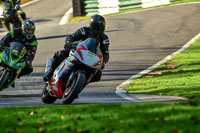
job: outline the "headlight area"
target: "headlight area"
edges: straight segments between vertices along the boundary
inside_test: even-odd
[[[8,61],[9,63],[9,58],[7,53],[5,52],[3,56],[7,63]]]
[[[25,63],[23,62],[24,63],[19,63],[15,64],[15,67],[20,67]]]
[[[75,56],[71,55],[73,56],[69,56],[68,59],[71,63],[77,63],[78,61]]]

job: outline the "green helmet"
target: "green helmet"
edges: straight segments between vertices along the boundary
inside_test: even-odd
[[[22,31],[23,35],[27,38],[25,39],[31,39],[34,35],[36,27],[35,26],[34,22],[33,22],[30,20],[25,20],[22,24]]]

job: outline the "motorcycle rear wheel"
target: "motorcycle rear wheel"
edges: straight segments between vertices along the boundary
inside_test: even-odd
[[[84,85],[86,80],[86,77],[84,73],[82,72],[78,72],[76,77],[71,86],[69,87],[71,88],[66,88],[64,93],[62,99],[63,104],[71,104],[78,95],[80,91]]]
[[[47,104],[51,104],[55,102],[57,98],[50,95],[49,91],[47,90],[48,84],[46,84],[43,90],[42,95],[42,101]]]

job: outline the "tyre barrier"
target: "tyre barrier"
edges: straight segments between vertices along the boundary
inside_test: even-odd
[[[118,12],[132,9],[139,8],[145,8],[162,5],[169,4],[172,2],[179,1],[181,0],[73,0],[73,2],[76,1],[75,4],[76,4],[75,9],[73,5],[73,7],[74,13],[75,11],[74,16],[90,16],[95,14],[106,15],[104,14],[118,13]],[[77,3],[79,3],[79,6],[77,6]],[[77,13],[78,12],[80,13]]]

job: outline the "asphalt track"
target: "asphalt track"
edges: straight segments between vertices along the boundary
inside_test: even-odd
[[[199,33],[200,29],[199,21],[200,23],[200,4],[196,3],[197,4],[190,4],[171,6],[130,13],[111,16],[106,16],[106,33],[110,39],[110,60],[103,72],[102,81],[88,85],[80,95],[72,104],[102,103],[135,103],[124,99],[115,93],[116,87],[133,75],[151,66],[161,60],[168,55],[178,50],[192,38]],[[66,35],[74,32],[78,28],[84,26],[88,26],[88,20],[65,25],[59,26],[59,21],[65,13],[71,6],[70,0],[69,1],[63,0],[56,1],[50,0],[42,0],[23,8],[29,17],[36,23],[37,27],[36,34],[39,40],[39,44],[37,54],[33,63],[34,71],[31,75],[23,77],[16,81],[16,88],[9,88],[0,92],[0,107],[15,106],[25,106],[44,105],[41,100],[41,93],[44,83],[42,80],[42,76],[44,72],[46,61],[48,58],[52,57],[54,52],[63,48],[65,37]],[[61,100],[57,100],[55,104],[61,104]],[[3,37],[1,32],[0,38]]]

